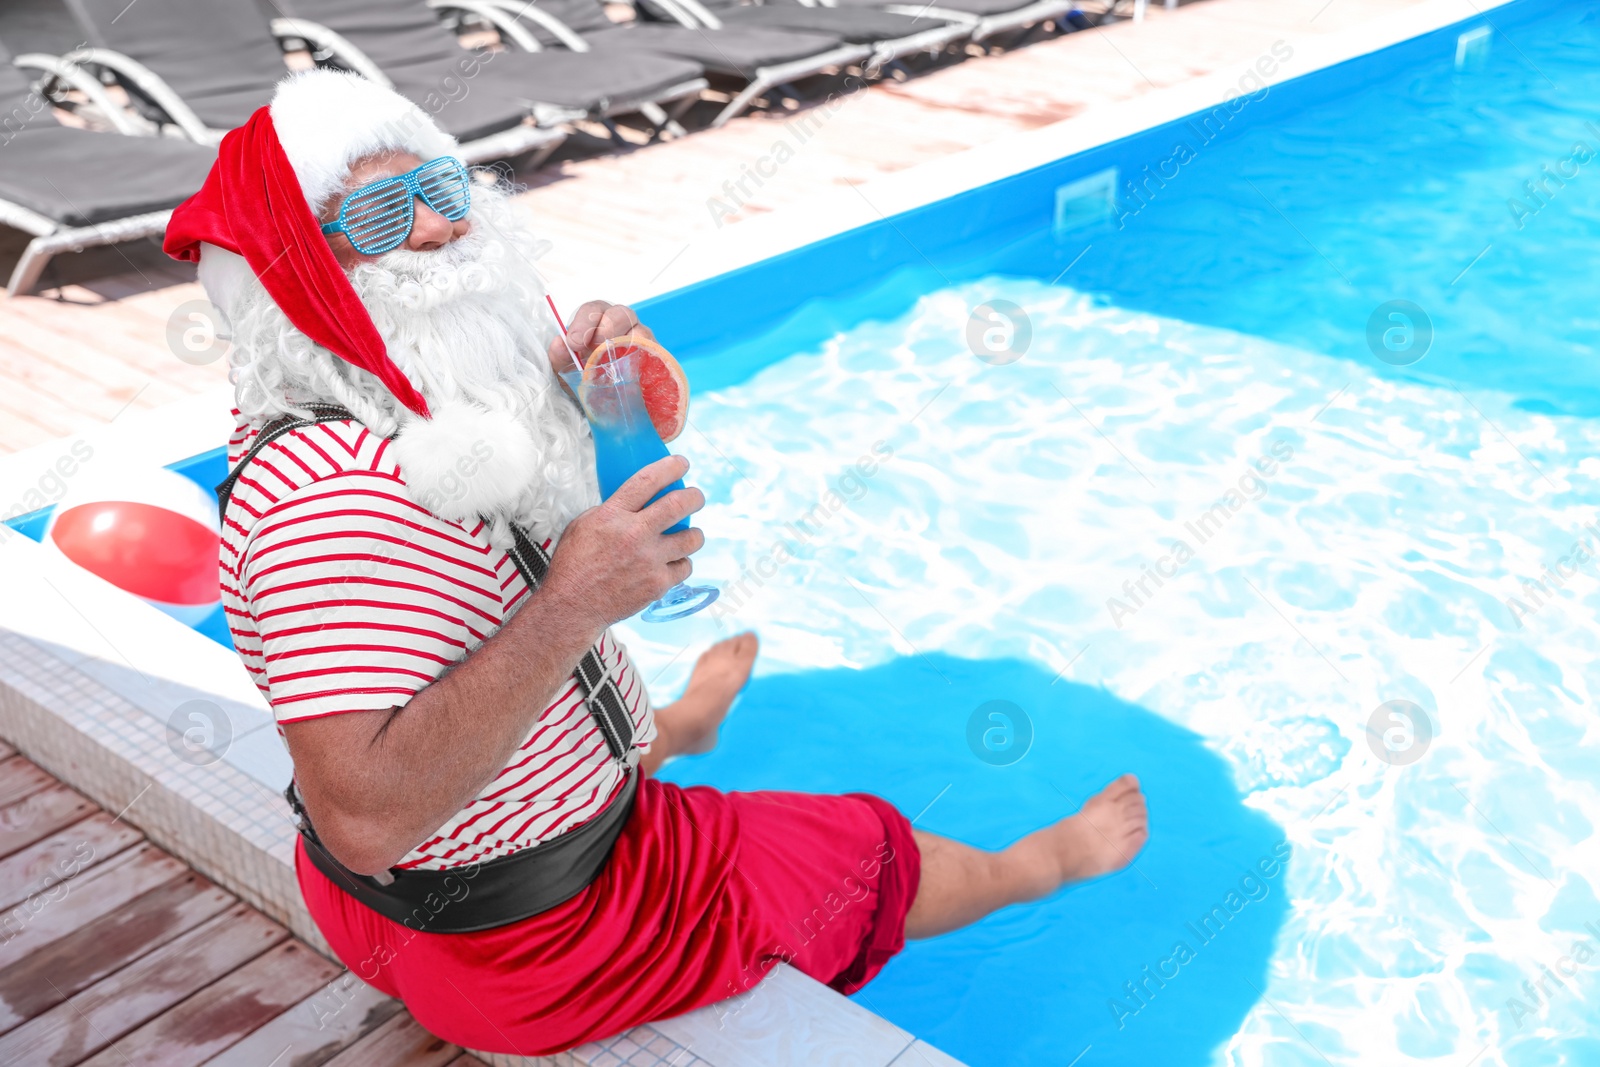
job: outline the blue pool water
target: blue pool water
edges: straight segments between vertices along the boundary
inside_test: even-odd
[[[722,610],[670,627],[628,626],[628,642],[663,699],[686,679],[694,643],[746,626],[762,634],[764,655],[715,752],[667,768],[682,783],[881,792],[928,829],[994,848],[1069,811],[1117,772],[1138,772],[1150,795],[1153,837],[1136,868],[907,949],[857,1000],[975,1067],[1039,1064],[1600,1064],[1600,901],[1596,895],[1600,765],[1592,709],[1597,684],[1600,398],[1590,262],[1600,239],[1600,4],[1527,1],[1255,97],[1207,141],[1181,122],[829,240],[656,301],[644,312],[698,386],[683,449],[709,499],[697,575],[723,584]],[[1123,188],[1116,220],[1054,228],[1056,189],[1116,168],[1119,181],[1170,158],[1186,137],[1194,157],[1140,200]],[[1003,366],[977,359],[966,338],[977,305],[1020,307],[1031,337],[1021,359]],[[1433,331],[1423,359],[1367,342],[1373,313],[1392,300],[1420,307]],[[993,706],[1030,742],[1010,764],[980,740]],[[1488,48],[1456,61],[1458,37],[1487,25]],[[1393,700],[1417,707],[1425,725],[1406,728]],[[1273,856],[1287,856],[1270,877],[1242,880]],[[1196,924],[1224,907],[1221,932]]]

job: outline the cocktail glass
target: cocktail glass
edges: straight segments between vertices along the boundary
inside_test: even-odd
[[[602,498],[609,498],[618,488],[642,468],[671,454],[653,426],[644,403],[638,364],[631,354],[619,353],[608,340],[600,362],[590,371],[587,382],[575,369],[561,374],[578,399],[590,424],[595,448],[597,477]],[[679,583],[641,613],[642,620],[653,623],[672,621],[696,613],[713,603],[719,595],[717,587]],[[685,485],[681,479],[658,492],[651,502]],[[663,533],[676,533],[690,528],[686,517]]]

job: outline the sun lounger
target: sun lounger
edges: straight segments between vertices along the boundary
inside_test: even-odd
[[[53,116],[50,101],[33,89],[4,46],[0,44],[0,223],[34,235],[8,279],[7,295],[29,292],[54,254],[156,235],[164,231],[171,209],[200,188],[215,156],[211,149],[180,140],[93,132],[61,126]]]
[[[139,113],[154,122],[171,125],[195,143],[214,144],[270,99],[275,85],[288,73],[277,38],[252,0],[84,0],[32,0],[39,7],[64,4],[75,20],[76,34],[61,37],[59,63],[113,73]],[[530,106],[523,101],[481,92],[470,109],[441,95],[435,118],[462,142],[463,157],[472,162],[533,152],[546,155],[565,140],[565,131],[526,124]]]
[[[926,3],[886,0],[818,0],[850,9],[872,8],[927,18],[936,18],[965,23],[970,28],[970,41],[979,42],[1003,32],[1040,26],[1062,19],[1076,12],[1084,15],[1096,24],[1108,20],[1121,3],[1137,7],[1137,16],[1141,19],[1146,0],[1105,0],[1087,5],[1080,0],[930,0]]]
[[[874,72],[897,59],[920,52],[936,54],[955,41],[967,38],[973,28],[971,19],[947,19],[924,14],[912,15],[880,9],[821,6],[801,0],[770,0],[760,3],[746,3],[735,0],[637,0],[652,13],[708,29],[721,29],[726,26],[833,34],[850,43],[871,45],[873,52],[863,66]]]
[[[471,0],[471,9],[495,25],[506,43],[527,48],[526,42],[574,48],[580,42],[593,52],[615,55],[626,53],[631,64],[650,54],[674,55],[700,63],[707,72],[740,88],[710,125],[722,126],[767,91],[811,75],[841,68],[870,58],[872,46],[848,42],[837,35],[739,26],[708,29],[685,16],[670,24],[649,21],[621,24],[611,22],[598,0]]]
[[[666,55],[644,57],[625,67],[565,50],[526,52],[467,52],[423,0],[271,0],[271,6],[285,14],[272,23],[280,36],[300,37],[331,61],[393,85],[399,91],[418,101],[432,94],[449,100],[439,117],[469,127],[503,110],[509,101],[523,100],[548,120],[602,119],[633,112],[641,113],[661,131],[672,123],[662,105],[692,102],[707,85],[700,64]]]

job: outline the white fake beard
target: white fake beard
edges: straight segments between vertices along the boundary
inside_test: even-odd
[[[438,250],[419,252],[397,250],[353,268],[349,280],[369,312],[393,362],[427,400],[433,418],[422,420],[399,404],[376,377],[353,367],[312,343],[290,323],[257,282],[232,313],[236,394],[241,414],[263,422],[315,402],[342,404],[376,432],[394,435],[403,475],[418,502],[440,517],[468,523],[479,514],[491,518],[495,543],[509,544],[508,520],[524,525],[540,537],[556,538],[575,515],[598,502],[591,440],[583,416],[554,375],[545,352],[556,333],[533,262],[548,246],[534,239],[506,194],[481,187],[474,188],[471,232]]]

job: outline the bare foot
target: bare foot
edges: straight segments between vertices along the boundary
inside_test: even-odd
[[[1087,801],[1077,813],[1025,837],[1009,849],[1024,871],[1024,880],[1032,898],[1046,896],[1065,885],[1112,873],[1129,865],[1148,839],[1148,818],[1145,798],[1134,775],[1124,774]]]
[[[754,633],[746,632],[715,644],[699,657],[681,700],[656,710],[656,719],[664,755],[697,754],[710,751],[716,744],[718,730],[736,696],[748,680],[760,644]]]

